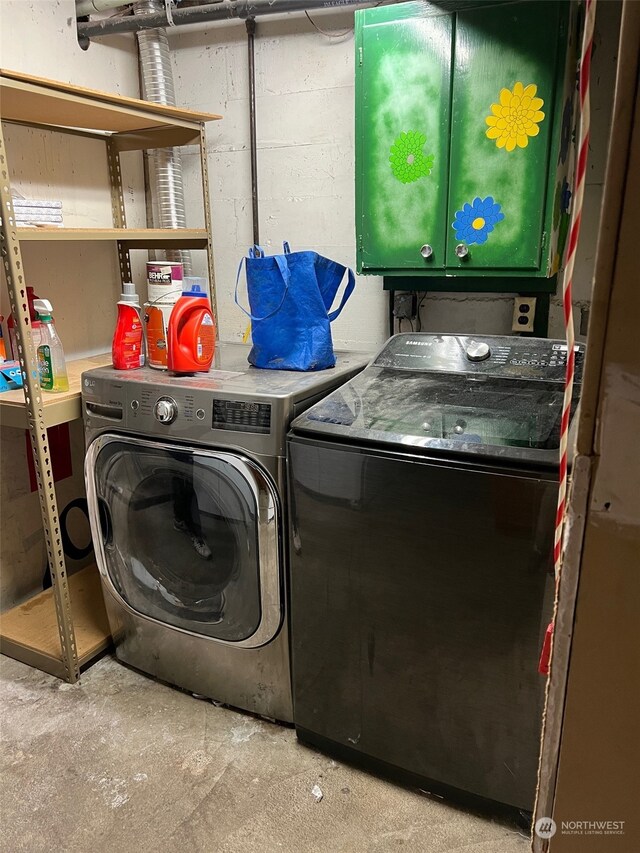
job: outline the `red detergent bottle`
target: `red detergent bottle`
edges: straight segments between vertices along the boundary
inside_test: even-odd
[[[172,310],[169,321],[167,335],[167,366],[170,371],[182,374],[208,371],[212,365],[215,349],[215,324],[203,278],[186,277],[183,292]]]
[[[124,282],[121,297],[117,304],[118,310],[116,327],[112,343],[112,357],[113,367],[118,370],[124,370],[137,369],[143,367],[145,363],[143,329],[140,306],[134,284],[129,282]]]

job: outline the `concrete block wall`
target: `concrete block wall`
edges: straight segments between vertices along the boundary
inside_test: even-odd
[[[312,18],[326,32],[343,34],[329,38],[316,30],[304,15],[257,19],[256,47],[258,154],[261,241],[269,252],[275,252],[285,238],[296,248],[314,248],[346,264],[355,265],[354,168],[354,67],[353,10],[337,13],[313,13]],[[247,320],[232,301],[238,263],[252,241],[246,32],[243,22],[206,25],[170,31],[178,98],[184,105],[224,114],[223,121],[208,127],[212,211],[220,326],[223,340],[240,340]],[[619,0],[599,4],[593,60],[592,95],[592,142],[584,206],[583,229],[576,266],[574,292],[577,326],[581,310],[589,303],[615,75],[620,14]],[[422,328],[427,331],[511,334],[513,299],[509,294],[427,294],[421,313]],[[356,293],[334,327],[335,345],[367,349],[378,346],[387,336],[387,298],[377,277],[358,278]],[[187,198],[198,199],[196,154],[186,155]],[[561,299],[553,297],[550,314],[550,335],[563,336]],[[197,222],[201,214],[196,200],[188,214]]]
[[[279,249],[286,238],[294,249],[314,249],[348,266],[355,267],[354,188],[354,122],[353,13],[317,16],[328,31],[349,30],[342,38],[328,38],[315,30],[304,16],[258,20],[256,44],[258,154],[261,242],[270,254]],[[177,95],[183,105],[224,114],[223,121],[207,126],[217,290],[221,335],[224,340],[240,340],[248,322],[233,300],[238,263],[252,243],[248,100],[247,43],[243,23],[169,32],[173,52]],[[355,293],[333,328],[335,347],[369,350],[379,345],[386,333],[386,301],[379,278],[359,277]],[[198,163],[196,154],[186,154],[187,198],[197,198]],[[187,212],[198,220],[199,205]]]

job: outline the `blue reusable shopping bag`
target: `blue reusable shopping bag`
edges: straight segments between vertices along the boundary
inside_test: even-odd
[[[250,318],[253,345],[247,360],[253,365],[260,368],[307,371],[327,369],[335,365],[330,323],[338,317],[355,288],[355,280],[353,271],[312,251],[290,252],[289,245],[285,242],[283,255],[266,256],[258,245],[249,250],[248,256],[241,261],[236,282],[235,301]],[[245,262],[250,313],[239,304],[238,287],[243,263]],[[348,273],[347,284],[339,305],[334,311],[330,310],[346,271]]]

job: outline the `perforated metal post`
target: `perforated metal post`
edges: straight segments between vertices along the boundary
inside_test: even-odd
[[[207,233],[207,255],[210,297],[213,313],[216,320],[216,335],[218,334],[219,322],[217,310],[217,305],[213,249],[212,242],[212,224],[210,204],[207,156],[205,126],[201,123],[200,138],[200,147],[201,169],[205,226]]]
[[[112,209],[112,220],[114,228],[126,228],[126,216],[121,173],[120,154],[111,139],[107,143],[107,154],[110,182]],[[117,242],[121,282],[132,282],[132,274],[129,250],[119,241]]]
[[[67,680],[74,684],[79,678],[79,666],[65,562],[43,406],[42,393],[39,383],[36,356],[30,331],[31,326],[24,271],[12,203],[10,179],[3,133],[0,124],[0,192],[1,210],[0,247],[18,344],[18,354],[23,378],[26,410],[36,475],[47,554],[51,574],[61,648],[61,655]]]

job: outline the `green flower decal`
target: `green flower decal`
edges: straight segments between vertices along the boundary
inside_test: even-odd
[[[396,139],[391,147],[389,160],[394,176],[403,183],[411,183],[423,177],[430,175],[433,167],[434,155],[425,155],[422,150],[426,140],[426,135],[417,131],[408,131],[400,134]]]

